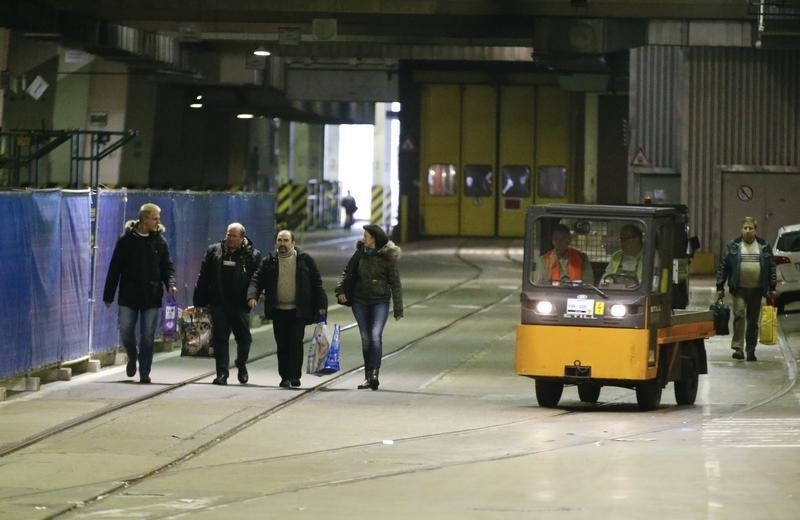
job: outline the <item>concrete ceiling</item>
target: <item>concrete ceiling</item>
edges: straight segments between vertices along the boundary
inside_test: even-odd
[[[751,2],[743,0],[675,0],[655,1],[631,0],[270,0],[3,0],[4,17],[26,32],[57,36],[66,39],[75,38],[75,27],[86,27],[87,21],[98,21],[174,38],[179,42],[221,52],[250,52],[261,44],[277,55],[296,57],[364,57],[398,59],[417,59],[514,60],[529,59],[535,42],[541,45],[548,43],[538,34],[550,27],[546,21],[569,19],[608,19],[639,26],[647,20],[661,18],[755,21],[757,12]]]
[[[170,82],[191,81],[225,85],[220,72],[227,58],[252,59],[252,51],[260,46],[273,53],[265,75],[280,76],[295,67],[307,70],[349,70],[395,72],[401,60],[464,62],[511,62],[568,73],[613,73],[614,66],[624,68],[628,48],[647,44],[648,24],[657,19],[688,23],[695,21],[721,21],[750,26],[759,37],[770,34],[784,46],[800,48],[800,0],[387,0],[1,0],[0,24],[37,38],[80,48],[111,60],[126,61],[131,67],[170,72]],[[263,84],[284,92],[283,77],[266,77]]]

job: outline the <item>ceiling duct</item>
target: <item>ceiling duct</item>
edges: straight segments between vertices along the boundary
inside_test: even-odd
[[[534,53],[604,54],[625,50],[646,44],[647,26],[646,20],[594,19],[566,19],[544,18],[536,21],[534,35]]]
[[[55,41],[64,46],[82,50],[113,61],[123,61],[132,66],[176,73],[195,74],[186,67],[186,54],[177,39],[169,35],[106,22],[86,15],[55,10],[46,3],[36,2],[3,2],[0,14],[4,26],[23,33],[27,38]]]

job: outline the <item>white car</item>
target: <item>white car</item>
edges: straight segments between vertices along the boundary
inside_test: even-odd
[[[773,249],[774,259],[776,266],[777,284],[776,288],[778,309],[783,310],[785,304],[793,301],[800,300],[800,223],[781,227],[778,231]]]

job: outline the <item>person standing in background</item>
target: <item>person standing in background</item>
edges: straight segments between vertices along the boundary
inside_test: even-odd
[[[103,299],[107,307],[111,307],[118,285],[119,326],[120,336],[128,358],[126,369],[127,377],[136,375],[138,359],[140,383],[151,383],[150,375],[152,363],[155,332],[160,320],[164,286],[174,295],[177,291],[174,268],[169,253],[168,246],[162,235],[166,230],[160,223],[161,208],[151,202],[141,206],[138,219],[125,222],[123,235],[117,240],[108,269],[104,290]],[[136,328],[139,322],[139,336],[137,345]]]
[[[244,226],[236,221],[228,225],[224,241],[209,245],[200,269],[193,296],[193,304],[197,307],[209,307],[213,328],[213,345],[216,368],[216,376],[212,384],[226,385],[229,373],[230,356],[229,351],[229,339],[232,331],[237,345],[237,356],[235,361],[238,381],[245,385],[249,379],[246,364],[248,360],[252,338],[250,330],[250,308],[247,303],[247,292],[252,276],[260,264],[262,256],[246,235]]]
[[[354,222],[354,214],[358,209],[354,198],[351,194],[349,189],[346,196],[342,199],[341,204],[345,211],[346,216],[345,220],[344,229],[350,230]]]

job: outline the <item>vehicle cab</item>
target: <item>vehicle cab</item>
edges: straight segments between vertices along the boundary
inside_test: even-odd
[[[565,383],[578,384],[582,400],[595,401],[602,385],[626,386],[639,389],[647,387],[660,398],[660,388],[670,377],[670,373],[659,374],[659,359],[667,353],[677,357],[685,349],[673,336],[690,312],[679,310],[687,304],[688,238],[685,207],[553,204],[530,207],[527,215],[521,305],[521,321],[517,337],[517,373],[536,378],[539,404],[555,405]],[[682,340],[688,341],[707,337],[707,326],[700,330],[682,332]],[[691,354],[697,365],[705,374],[705,351],[701,355]],[[707,312],[688,321],[711,319]],[[652,406],[655,395],[644,395],[649,401]]]

